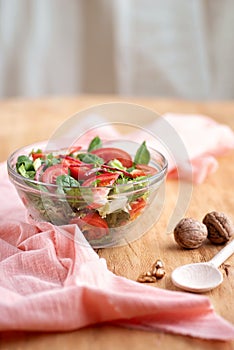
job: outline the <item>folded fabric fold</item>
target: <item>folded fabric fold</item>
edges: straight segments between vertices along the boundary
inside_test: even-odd
[[[158,330],[204,338],[226,340],[234,338],[234,327],[217,315],[216,315],[207,297],[180,292],[167,291],[157,288],[144,286],[138,283],[113,274],[107,268],[104,260],[99,258],[83,238],[77,226],[73,225],[60,228],[55,227],[50,224],[42,223],[32,230],[31,225],[23,224],[26,240],[22,234],[23,241],[19,242],[14,252],[10,249],[13,244],[5,241],[4,249],[9,253],[9,257],[1,258],[0,267],[0,316],[0,330],[59,331],[71,330],[100,323],[107,323],[149,330]],[[7,224],[0,224],[0,238],[5,233]],[[22,223],[15,223],[15,232]],[[28,237],[29,230],[32,234]]]
[[[218,163],[216,157],[223,155],[229,151],[234,149],[234,133],[232,129],[226,125],[221,124],[206,116],[195,114],[178,114],[168,113],[162,116],[174,129],[183,143],[187,153],[187,162],[178,162],[175,166],[175,168],[169,169],[169,178],[175,178],[176,170],[177,167],[177,177],[178,173],[181,180],[191,180],[191,176],[190,172],[192,172],[192,181],[196,184],[200,184],[205,180],[207,176],[215,172],[218,167]],[[180,160],[178,154],[176,160]]]

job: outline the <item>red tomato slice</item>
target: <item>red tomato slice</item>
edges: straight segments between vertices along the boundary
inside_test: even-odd
[[[103,164],[101,166],[102,169],[107,169],[117,172],[115,173],[120,173],[121,175],[121,173],[128,177],[133,178],[132,174],[122,169],[121,169],[107,165]]]
[[[113,185],[119,176],[119,174],[117,173],[104,173],[99,175],[90,177],[90,178],[83,182],[82,186],[88,187],[89,186],[98,187],[109,186]]]
[[[131,157],[128,153],[121,149],[117,148],[100,148],[95,150],[94,150],[90,153],[92,153],[103,159],[104,159],[105,162],[109,162],[110,160],[117,159],[123,164],[123,166],[128,168],[132,166],[133,162]]]
[[[77,224],[80,228],[88,241],[93,240],[99,239],[109,234],[109,229],[107,223],[104,219],[100,217],[100,215],[94,212],[91,212],[87,214],[82,218],[74,218],[69,222],[72,224]]]
[[[82,162],[78,159],[76,159],[70,156],[64,156],[62,160],[62,164],[66,167],[67,165],[67,167],[71,165],[80,165],[84,163]]]
[[[130,202],[131,210],[129,212],[131,220],[136,219],[140,214],[145,207],[146,205],[146,201],[142,198],[138,198],[138,199],[134,201],[131,204]]]
[[[135,168],[132,172],[131,170],[131,174],[133,178],[136,178],[142,176],[146,176],[147,175],[144,171],[136,169]]]
[[[157,169],[151,166],[143,164],[137,164],[136,167],[136,169],[138,169],[144,172],[146,176],[147,175],[153,175],[157,173],[158,171]]]
[[[77,180],[83,180],[88,178],[89,176],[87,175],[86,177],[86,173],[94,166],[91,164],[87,164],[81,161],[70,156],[65,156],[62,161],[63,166],[68,167],[70,171],[70,175]]]
[[[83,182],[82,187],[94,187],[90,190],[92,191],[92,195],[90,198],[90,194],[83,193],[83,196],[86,201],[87,202],[89,207],[94,209],[98,208],[103,205],[103,199],[108,195],[109,191],[109,189],[104,187],[107,186],[112,186],[119,176],[119,174],[117,173],[104,173],[96,176],[92,176],[88,179]]]
[[[50,184],[56,184],[56,178],[61,175],[65,175],[68,174],[68,168],[63,166],[63,164],[58,164],[51,166],[46,169],[44,173],[43,173],[41,178],[42,182]]]
[[[42,160],[45,156],[41,151],[40,153],[34,152],[36,153],[32,152],[31,154],[34,162],[37,158],[42,158]]]
[[[92,168],[92,165],[77,165],[73,164],[75,165],[69,165],[70,175],[77,180],[85,180],[92,176],[93,176],[93,173],[89,174],[89,172]]]

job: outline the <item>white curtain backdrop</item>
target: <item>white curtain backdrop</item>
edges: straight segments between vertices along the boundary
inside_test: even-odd
[[[33,97],[49,95],[67,95],[85,93],[105,93],[125,95],[159,96],[192,99],[234,99],[234,75],[233,71],[234,59],[234,0],[228,0],[25,0],[0,0],[0,98],[12,96],[24,96]]]

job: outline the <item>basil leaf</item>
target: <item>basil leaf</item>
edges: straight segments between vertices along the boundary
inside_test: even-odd
[[[19,156],[17,160],[16,167],[18,171],[19,167],[23,164],[24,165],[25,171],[32,170],[34,170],[33,163],[33,161],[27,156],[21,155],[23,156]]]
[[[100,138],[98,137],[100,136],[96,136],[90,143],[88,147],[88,152],[90,152],[97,149],[102,147],[102,142]]]
[[[59,194],[66,194],[67,190],[71,188],[76,188],[80,186],[79,182],[69,175],[59,175],[56,179],[56,183],[58,187],[56,192]]]
[[[148,149],[147,148],[145,140],[138,149],[135,156],[134,161],[135,164],[148,164],[150,160],[150,153]]]
[[[74,187],[79,187],[79,182],[69,175],[59,175],[56,179],[56,185],[57,183],[58,187],[64,188],[62,187],[69,187],[67,188]]]
[[[35,169],[33,163],[33,161],[28,157],[23,155],[18,157],[16,165],[17,172],[21,175],[26,178],[30,178],[33,179],[35,175]]]
[[[26,178],[34,179],[35,173],[35,171],[33,170],[27,170],[25,169],[25,165],[22,163],[18,168],[17,170],[19,174]]]
[[[88,153],[80,153],[78,156],[78,157],[82,162],[90,164],[100,165],[104,163],[104,160],[103,159],[99,157],[94,154]]]

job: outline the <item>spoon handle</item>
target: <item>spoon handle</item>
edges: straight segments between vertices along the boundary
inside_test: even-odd
[[[228,244],[213,257],[209,262],[210,263],[216,267],[218,267],[227,259],[234,253],[234,240],[233,240]]]

